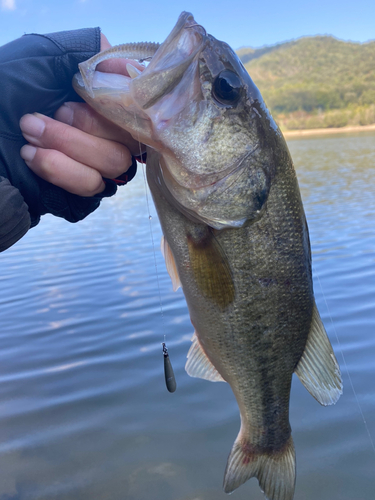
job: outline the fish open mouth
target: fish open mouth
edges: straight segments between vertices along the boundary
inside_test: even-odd
[[[94,109],[132,134],[135,139],[159,151],[162,143],[159,132],[166,129],[175,116],[201,94],[197,59],[207,37],[205,29],[194,21],[194,17],[189,13],[183,12],[172,31],[162,44],[148,43],[127,44],[114,47],[100,53],[79,65],[80,73],[76,74],[73,81],[74,88]],[[128,76],[111,73],[104,73],[96,70],[97,64],[110,58],[123,58],[128,60],[127,68]],[[150,61],[142,72],[132,63],[132,61]]]
[[[191,14],[184,12],[180,16],[174,28],[162,44],[128,44],[110,48],[80,65],[80,75],[76,75],[73,84],[77,92],[98,112],[130,133],[135,139],[156,151],[159,158],[154,169],[159,171],[158,178],[163,185],[171,203],[179,206],[183,212],[217,229],[225,227],[241,227],[247,220],[256,218],[268,194],[269,181],[263,168],[267,160],[259,157],[259,144],[251,104],[257,94],[247,73],[230,47],[207,33]],[[96,71],[96,66],[103,60],[119,57],[127,59],[128,76]],[[149,63],[142,72],[131,61],[148,59]]]
[[[108,93],[117,90],[130,94],[131,81],[139,77],[144,85],[138,87],[149,87],[149,93],[142,88],[143,92],[138,88],[138,103],[142,109],[149,109],[163,96],[172,91],[179,81],[178,77],[190,63],[202,45],[204,39],[207,35],[205,29],[195,22],[194,18],[190,13],[182,12],[173,30],[162,44],[152,43],[132,43],[115,46],[97,54],[89,60],[79,64],[80,75],[76,75],[74,84],[78,91],[86,92],[91,98],[95,98],[95,91],[102,93]],[[127,67],[129,76],[101,72],[96,70],[97,65],[110,58],[124,58],[129,60]],[[143,72],[131,64],[132,59],[140,62],[149,61],[148,65]],[[158,79],[154,76],[161,73]]]

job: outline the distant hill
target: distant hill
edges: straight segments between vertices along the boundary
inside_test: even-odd
[[[283,129],[334,127],[349,125],[363,125],[375,123],[375,41],[362,44],[342,41],[330,36],[314,36],[256,49],[250,48],[241,48],[237,52],[253,80],[259,88],[270,110]]]

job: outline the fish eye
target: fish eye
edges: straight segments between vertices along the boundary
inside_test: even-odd
[[[237,74],[229,70],[224,70],[215,78],[212,89],[213,96],[219,103],[227,105],[233,105],[239,100],[240,96],[241,82]]]

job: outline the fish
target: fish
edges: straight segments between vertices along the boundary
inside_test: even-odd
[[[225,492],[230,493],[254,476],[268,500],[293,500],[296,479],[295,452],[289,419],[289,405],[292,376],[294,372],[312,396],[322,405],[334,404],[343,392],[340,369],[314,300],[309,233],[294,166],[283,135],[268,110],[259,91],[234,51],[225,43],[208,34],[190,13],[183,12],[166,40],[137,58],[151,58],[142,73],[129,66],[129,77],[101,73],[95,70],[97,64],[107,56],[104,52],[83,63],[73,83],[76,90],[95,110],[130,133],[137,140],[147,146],[147,178],[163,232],[162,249],[174,290],[182,286],[194,331],[185,369],[190,376],[229,384],[237,401],[241,419],[240,429],[228,458],[223,486]],[[118,57],[127,57],[127,51],[118,50]]]

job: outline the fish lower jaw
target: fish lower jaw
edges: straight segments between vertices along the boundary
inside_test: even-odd
[[[82,72],[75,74],[73,81],[73,86],[77,92],[85,97],[86,92],[92,99],[96,99],[100,95],[113,95],[117,90],[120,95],[121,94],[124,107],[129,105],[133,102],[132,98],[128,103],[125,96],[130,96],[130,89],[132,78],[127,76],[111,73],[104,73],[97,71],[91,74]]]

